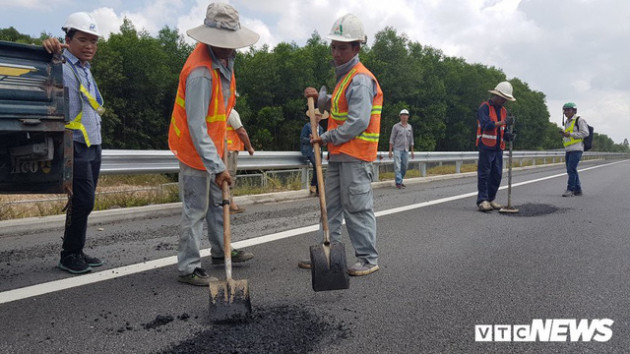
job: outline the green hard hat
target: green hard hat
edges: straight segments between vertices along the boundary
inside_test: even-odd
[[[575,103],[571,102],[568,102],[563,105],[563,110],[566,109],[570,108],[571,109],[577,109],[577,105]]]

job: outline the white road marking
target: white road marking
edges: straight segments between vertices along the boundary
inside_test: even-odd
[[[176,264],[177,256],[172,256],[155,260],[86,274],[6,291],[0,293],[0,304],[24,299],[63,290],[117,278]],[[245,240],[232,243],[235,248],[244,248],[304,234],[319,230],[319,225],[311,225]],[[407,211],[475,196],[478,192],[472,192],[459,195],[376,212],[376,217]],[[563,176],[567,173],[563,173],[518,183],[512,184],[512,188]],[[610,163],[581,169],[580,172],[616,164],[624,161]],[[210,256],[210,248],[199,251],[202,257]],[[500,190],[507,189],[504,185]]]

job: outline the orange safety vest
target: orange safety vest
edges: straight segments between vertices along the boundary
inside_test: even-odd
[[[495,147],[497,140],[497,134],[499,134],[500,144],[500,149],[503,150],[505,149],[505,143],[503,139],[503,135],[505,126],[496,127],[493,129],[485,130],[481,130],[480,122],[481,121],[477,120],[477,133],[476,146],[479,146],[479,140],[484,146],[491,147]],[[502,121],[506,119],[507,115],[507,111],[505,107],[501,107],[501,119],[498,119],[494,106],[490,106],[489,102],[485,102],[481,104],[481,106],[488,105],[489,115],[490,119],[494,122]]]
[[[359,74],[365,74],[375,81],[377,86],[377,93],[372,102],[372,107],[369,126],[359,135],[348,141],[340,145],[328,144],[328,149],[330,154],[345,154],[363,161],[371,162],[375,160],[377,155],[383,97],[383,93],[377,80],[371,72],[360,62],[359,62],[338,82],[332,94],[331,111],[331,115],[328,124],[328,130],[332,130],[344,124],[347,119],[348,113],[348,104],[345,93],[350,83],[355,76]]]
[[[227,134],[228,150],[231,151],[240,151],[244,150],[244,143],[243,143],[233,127],[228,124],[227,127]]]
[[[236,84],[234,74],[232,73],[229,98],[227,107],[225,106],[219,69],[212,70],[212,60],[209,54],[207,45],[199,43],[188,58],[180,74],[177,94],[173,110],[169,132],[169,148],[181,162],[193,168],[201,170],[206,169],[192,141],[189,131],[185,106],[186,98],[186,80],[193,69],[204,66],[212,73],[212,92],[206,118],[208,134],[214,143],[220,157],[223,158],[224,150],[224,142],[226,135],[226,129],[227,113],[233,108],[235,101]]]

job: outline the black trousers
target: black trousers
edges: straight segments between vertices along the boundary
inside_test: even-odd
[[[95,201],[95,192],[100,171],[102,150],[100,145],[93,145],[88,148],[85,144],[74,142],[73,175],[73,195],[71,199],[71,206],[67,209],[66,222],[61,255],[62,257],[68,254],[82,252],[86,239],[87,223],[88,217],[93,209]]]

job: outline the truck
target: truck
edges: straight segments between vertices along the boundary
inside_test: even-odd
[[[64,127],[70,122],[67,90],[63,85],[63,64],[61,56],[50,54],[41,46],[0,41],[0,193],[23,194],[72,193],[72,175],[73,153],[72,131]]]

